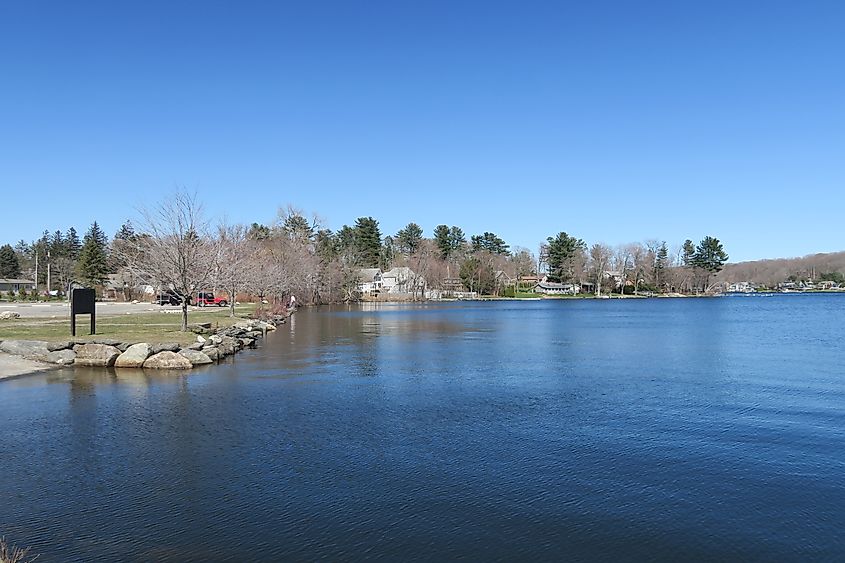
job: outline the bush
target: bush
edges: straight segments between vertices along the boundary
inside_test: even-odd
[[[277,303],[275,304],[259,305],[253,314],[253,318],[264,321],[273,321],[274,319],[287,317],[288,310],[284,305]]]
[[[28,297],[28,293],[25,287],[22,287],[19,292],[18,295],[21,301],[25,301]]]
[[[9,290],[7,293],[7,300],[11,302],[14,302],[15,300],[15,293],[13,290]]]

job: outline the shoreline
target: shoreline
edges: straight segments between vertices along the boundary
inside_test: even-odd
[[[60,366],[37,361],[14,355],[3,352],[0,352],[0,382],[7,380],[28,376],[35,375],[56,369]]]

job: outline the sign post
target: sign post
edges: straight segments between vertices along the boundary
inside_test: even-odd
[[[71,335],[76,337],[76,315],[81,314],[90,314],[90,334],[95,335],[95,290],[88,288],[74,288],[71,292]]]

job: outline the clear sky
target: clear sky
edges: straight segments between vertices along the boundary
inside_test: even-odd
[[[719,237],[734,261],[845,249],[841,232],[845,170],[845,2],[748,1],[502,2],[489,1],[237,2],[45,2],[37,1],[0,2],[0,243],[36,239],[43,229],[86,228],[96,218],[110,236],[139,206],[159,203],[178,185],[198,191],[210,216],[227,215],[230,222],[272,222],[276,209],[289,203],[322,216],[331,229],[368,215],[378,218],[385,235],[413,220],[429,235],[436,224],[460,225],[469,235],[492,230],[512,245],[531,247],[562,230],[588,241],[613,244],[657,238],[678,246],[685,238]]]

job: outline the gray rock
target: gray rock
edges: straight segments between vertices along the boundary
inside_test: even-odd
[[[255,339],[249,338],[240,338],[239,340],[240,344],[241,342],[242,348],[255,348]]]
[[[152,353],[150,344],[145,343],[139,343],[128,347],[116,360],[114,366],[117,368],[135,368],[142,367],[144,363]]]
[[[221,356],[227,356],[235,354],[239,348],[238,348],[240,343],[229,337],[225,337],[223,341],[217,346]]]
[[[245,337],[250,338],[254,340],[263,337],[263,331],[254,330],[246,333]]]
[[[202,352],[213,361],[218,361],[220,357],[220,353],[217,347],[207,347],[202,350]]]
[[[109,338],[99,338],[91,340],[91,343],[107,345],[108,346],[118,347],[121,343],[121,341]]]
[[[114,346],[102,344],[90,343],[79,346],[75,346],[76,358],[75,364],[82,366],[107,367],[113,366],[116,360],[122,353]]]
[[[157,354],[163,351],[176,352],[180,351],[180,344],[173,342],[167,343],[160,343],[152,344],[152,354]]]
[[[47,342],[31,340],[4,340],[0,345],[0,350],[9,354],[21,356],[33,359],[43,359],[49,352],[47,346]]]
[[[62,365],[70,365],[75,364],[76,354],[73,350],[67,349],[58,350],[49,352],[44,358],[45,362]]]
[[[189,329],[197,328],[206,329],[211,329],[212,322],[206,322],[204,323],[194,323],[189,325]]]
[[[206,340],[203,336],[199,335],[197,337],[197,342],[200,343],[205,343],[206,341]]]
[[[16,312],[12,311],[5,311],[1,313],[0,314],[0,320],[11,320],[20,318],[20,314]]]
[[[193,366],[190,360],[181,355],[171,351],[162,351],[152,356],[145,361],[143,365],[144,369],[179,369],[177,370],[191,369]]]
[[[245,321],[239,321],[241,322],[236,322],[233,326],[233,328],[245,330],[252,330],[252,323]]]
[[[47,344],[47,348],[50,352],[64,350],[68,350],[74,347],[74,341],[62,341],[60,342],[52,342]]]
[[[209,341],[214,345],[219,345],[222,341],[222,337],[218,335],[214,335],[210,336]]]
[[[197,351],[202,350],[202,349],[204,345],[203,343],[198,342],[192,344],[187,347],[187,350]]]
[[[125,352],[131,345],[134,345],[131,343],[122,343],[116,346],[121,352]]]
[[[209,356],[204,353],[200,351],[187,349],[189,350],[180,350],[179,354],[189,360],[193,366],[208,364],[213,363]]]

